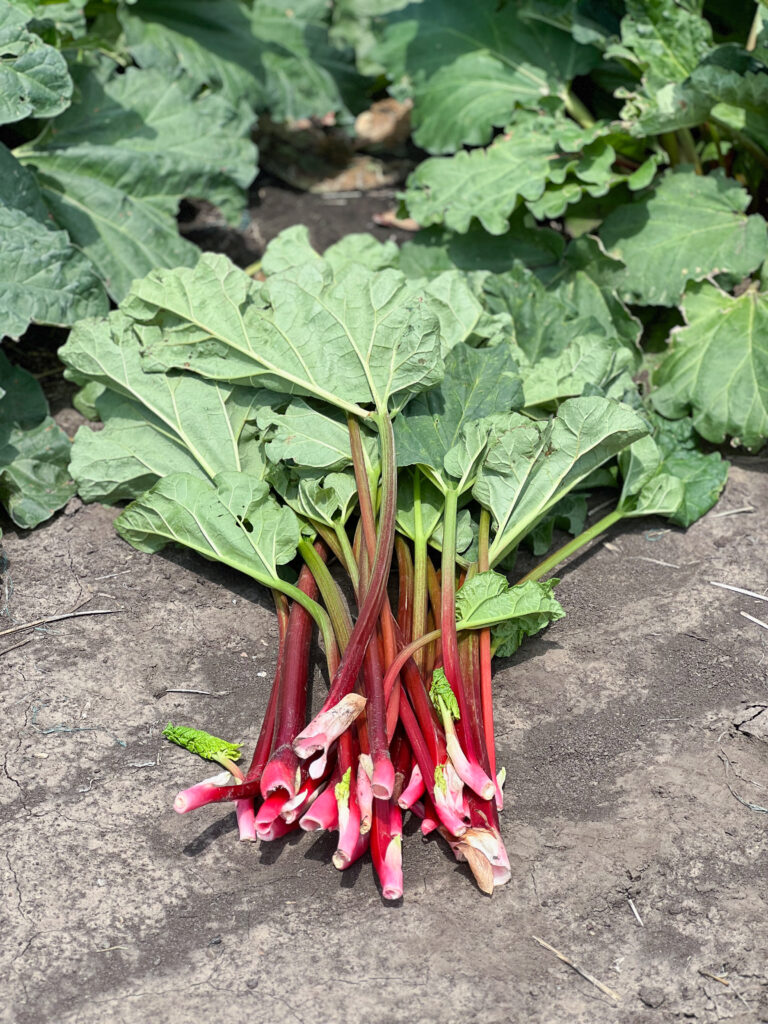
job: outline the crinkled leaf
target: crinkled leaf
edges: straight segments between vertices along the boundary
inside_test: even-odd
[[[490,446],[473,491],[475,498],[492,513],[496,534],[491,544],[490,555],[492,566],[505,556],[552,507],[596,468],[649,431],[638,415],[629,408],[609,399],[597,397],[583,397],[565,400],[552,420],[535,423],[515,414],[510,417],[508,429],[500,433]]]
[[[43,196],[55,222],[66,229],[75,244],[93,261],[113,298],[120,300],[126,293],[132,280],[157,267],[193,263],[199,250],[179,236],[175,218],[179,201],[185,196],[205,196],[234,217],[242,207],[243,192],[255,172],[255,150],[247,135],[249,122],[220,96],[194,93],[192,84],[183,78],[170,81],[159,71],[130,68],[105,83],[95,71],[80,69],[77,76],[80,100],[55,122],[55,130],[17,151],[20,161],[37,170]]]
[[[525,112],[486,148],[459,152],[449,157],[433,157],[422,162],[409,178],[403,198],[410,213],[422,226],[442,223],[459,232],[467,231],[474,217],[492,235],[501,235],[507,231],[511,217],[520,203],[525,200],[536,217],[558,216],[584,193],[601,196],[618,178],[610,171],[615,155],[612,148],[600,135],[604,129],[598,126],[586,132],[562,118]],[[549,182],[556,187],[545,197]]]
[[[765,220],[759,215],[746,215],[745,211],[750,202],[750,195],[734,181],[717,172],[704,176],[696,175],[691,168],[665,174],[653,192],[617,209],[607,217],[599,232],[608,254],[623,261],[627,268],[622,291],[631,302],[652,305],[676,305],[688,281],[700,281],[714,274],[727,273],[745,277],[761,264],[768,252],[768,239]]]
[[[568,302],[582,318],[595,318],[608,337],[616,337],[635,354],[635,359],[639,360],[638,343],[642,328],[638,319],[631,314],[617,293],[623,271],[622,262],[606,255],[595,238],[582,237],[571,241],[559,264],[536,268],[537,276],[546,283],[549,291],[556,291],[562,301]]]
[[[563,235],[548,228],[540,228],[526,222],[531,216],[521,209],[510,219],[508,231],[501,235],[490,235],[477,224],[473,224],[466,233],[455,233],[438,228],[423,229],[414,238],[403,245],[400,251],[399,268],[409,277],[430,277],[454,268],[466,271],[482,271],[501,272],[507,270],[517,258],[530,268],[555,266],[558,262],[564,249]]]
[[[530,581],[510,587],[505,576],[491,570],[476,574],[463,585],[456,595],[456,611],[457,629],[480,629],[508,621],[535,616],[541,620],[540,630],[547,623],[564,617],[565,613],[559,603],[551,594],[558,580],[550,580],[544,583]]]
[[[291,509],[279,506],[269,495],[267,484],[241,473],[225,473],[217,477],[216,483],[188,474],[176,473],[164,478],[125,509],[115,522],[117,530],[124,539],[141,551],[156,552],[172,542],[191,548],[209,559],[227,564],[270,587],[278,575],[277,567],[294,559],[299,537],[299,523]]]
[[[348,426],[344,417],[334,411],[321,411],[299,397],[286,404],[280,397],[268,392],[262,392],[257,395],[258,410],[255,418],[260,429],[268,432],[265,452],[272,462],[287,461],[302,467],[317,469],[339,469],[351,463],[352,459]],[[369,434],[364,434],[363,441],[371,457],[375,457],[375,443]]]
[[[674,333],[670,347],[654,377],[656,389],[652,394],[653,406],[664,416],[675,418],[691,413],[696,430],[709,441],[720,443],[729,436],[750,449],[757,449],[768,436],[768,295],[751,288],[738,297],[731,297],[710,284],[701,284],[687,293],[682,304],[687,326]]]
[[[503,348],[473,349],[465,345],[456,345],[446,356],[444,377],[440,384],[414,398],[394,423],[398,466],[421,465],[433,470],[435,482],[451,487],[451,481],[443,481],[444,472],[451,472],[446,465],[446,458],[464,439],[463,434],[467,425],[496,413],[507,413],[521,406],[522,400],[521,382],[514,363]],[[458,476],[463,476],[466,460],[459,456],[450,468],[459,471]],[[488,431],[486,427],[479,444],[480,452],[484,449]],[[470,441],[468,451],[479,447]]]
[[[615,57],[633,62],[642,72],[644,84],[651,91],[670,83],[683,81],[706,55],[712,44],[712,30],[710,25],[692,5],[671,0],[627,0],[627,15],[621,20],[621,42],[607,49],[606,57]]]
[[[106,313],[109,301],[92,265],[73,245],[64,231],[52,231],[20,210],[0,205],[0,313],[1,333],[17,339],[33,323],[67,326],[80,317]]]
[[[182,367],[212,378],[256,382],[283,393],[315,396],[338,408],[364,415],[360,402],[384,409],[390,396],[415,392],[434,385],[443,375],[437,319],[412,294],[403,276],[392,269],[376,273],[352,265],[335,278],[326,264],[318,260],[273,276],[261,287],[222,256],[204,254],[194,268],[155,272],[135,284],[123,307],[142,342],[147,367],[154,370]]]
[[[31,116],[41,118],[57,116],[70,105],[74,86],[64,56],[33,32],[27,30],[26,26],[32,15],[15,4],[0,0],[0,124],[12,123]]]
[[[353,265],[375,271],[389,268],[399,269],[399,249],[394,242],[381,243],[370,235],[350,234],[328,248],[321,258],[311,246],[307,226],[296,225],[282,231],[267,247],[262,260],[262,269],[267,277],[294,269],[308,262],[325,263],[336,276],[343,276]],[[425,280],[418,280],[422,275],[408,275],[415,278],[410,291],[438,318],[444,351],[469,338],[484,321],[483,308],[463,274],[451,267],[436,275],[424,274]]]
[[[726,482],[729,465],[717,451],[706,455],[699,450],[691,419],[668,421],[657,415],[650,414],[655,436],[642,438],[619,456],[619,465],[624,481],[618,508],[628,517],[656,514],[663,515],[676,525],[687,527],[707,512],[716,502]]]
[[[39,384],[28,372],[10,364],[0,351],[0,499],[14,522],[24,529],[32,528],[48,518],[74,495],[75,488],[67,470],[71,447],[68,437],[48,414],[48,406]]]
[[[389,17],[389,26],[378,55],[394,79],[406,76],[414,88],[414,140],[429,152],[453,152],[465,144],[480,145],[489,142],[493,128],[507,124],[516,105],[537,107],[544,96],[562,96],[570,80],[592,68],[598,54],[590,48],[579,45],[565,33],[545,24],[522,21],[512,3],[499,12],[496,0],[482,0],[470,6],[458,0],[425,0]]]
[[[86,320],[76,325],[58,355],[77,376],[108,388],[95,404],[106,427],[95,433],[85,426],[78,431],[74,445],[72,471],[85,500],[115,500],[135,496],[162,476],[177,472],[194,472],[213,480],[222,471],[253,469],[253,455],[243,452],[242,441],[247,422],[255,417],[256,393],[251,389],[206,380],[190,375],[150,374],[143,372],[140,351],[127,318],[118,310],[105,320]]]
[[[564,616],[564,612],[559,604],[551,595],[553,589],[560,580],[550,579],[542,583],[536,583],[537,591],[523,590],[531,586],[531,580],[510,590],[521,589],[519,601],[519,615],[501,622],[492,628],[491,633],[493,653],[501,657],[510,657],[520,646],[525,638],[536,634],[552,622]],[[530,602],[530,612],[524,612],[528,598]]]
[[[171,74],[181,67],[197,84],[209,84],[221,89],[233,105],[245,99],[252,107],[269,111],[274,120],[283,121],[338,112],[348,115],[348,103],[361,92],[361,80],[355,69],[351,51],[330,41],[327,21],[328,9],[320,5],[285,5],[276,0],[256,0],[249,9],[243,4],[229,0],[142,0],[119,12],[129,50],[142,67],[158,67]]]
[[[555,356],[542,358],[529,364],[512,346],[512,354],[517,360],[523,382],[525,407],[550,407],[566,398],[579,396],[587,391],[591,394],[601,393],[607,397],[619,399],[634,387],[632,375],[635,363],[632,353],[628,349],[601,335],[595,334],[584,334],[573,339],[564,350]]]
[[[119,15],[128,49],[140,67],[160,69],[169,76],[181,68],[193,83],[215,85],[235,104],[243,100],[255,106],[262,101],[262,90],[256,74],[255,44],[248,9],[235,0],[140,0],[130,6],[121,5]]]

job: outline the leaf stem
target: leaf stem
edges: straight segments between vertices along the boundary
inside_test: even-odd
[[[561,94],[566,110],[577,123],[587,130],[595,126],[595,120],[588,109],[584,104],[572,91],[568,86]]]
[[[563,562],[599,535],[624,518],[624,513],[616,509],[598,521],[562,547],[517,581],[518,585],[527,581],[537,581],[551,572]]]

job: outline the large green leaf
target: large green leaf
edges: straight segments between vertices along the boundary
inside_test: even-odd
[[[395,436],[398,466],[420,465],[432,469],[435,482],[440,484],[448,468],[446,459],[462,442],[466,428],[474,422],[498,413],[505,414],[521,406],[523,398],[520,378],[507,352],[503,348],[475,349],[459,344],[449,352],[445,361],[445,374],[440,384],[413,399],[395,422]],[[485,445],[479,437],[481,452]],[[490,426],[483,432],[486,438]]]
[[[510,268],[516,259],[533,268],[544,268],[556,266],[564,250],[563,235],[548,228],[538,228],[533,224],[531,215],[521,208],[510,220],[509,228],[503,235],[490,235],[479,224],[473,223],[466,233],[456,233],[440,228],[427,228],[418,232],[414,238],[403,245],[400,251],[399,268],[409,277],[431,277],[450,269],[457,268],[464,271],[482,271],[501,272]]]
[[[76,325],[58,355],[76,376],[104,386],[106,390],[96,401],[96,408],[105,428],[95,432],[86,427],[79,428],[73,448],[71,470],[84,500],[113,501],[137,496],[162,477],[175,472],[196,473],[211,480],[223,471],[253,470],[252,454],[242,451],[247,422],[255,417],[256,393],[251,389],[209,381],[192,375],[154,374],[143,372],[139,347],[123,314],[114,312],[107,321],[86,320]]]
[[[76,78],[81,98],[35,142],[15,151],[22,163],[36,169],[44,198],[56,223],[67,230],[71,238],[95,264],[113,298],[123,298],[132,280],[158,267],[193,263],[198,250],[179,236],[174,215],[183,196],[205,196],[233,216],[242,206],[242,191],[255,174],[255,149],[247,136],[249,122],[220,96],[195,94],[193,84],[184,78],[170,81],[159,71],[130,69],[104,83],[96,72],[80,69]]]
[[[160,69],[171,75],[180,68],[196,83],[213,85],[222,91],[234,105],[244,100],[254,107],[262,103],[262,92],[257,76],[255,45],[249,12],[245,5],[233,0],[140,0],[132,5],[121,5],[119,15],[128,49],[140,67]]]
[[[422,162],[408,179],[404,200],[411,215],[423,226],[442,224],[461,233],[468,230],[475,217],[490,234],[501,235],[508,230],[511,217],[520,203],[525,200],[538,218],[559,216],[570,202],[575,202],[584,194],[603,195],[616,179],[611,169],[614,157],[613,149],[600,136],[600,128],[584,131],[560,118],[524,112],[488,148],[459,152],[449,157],[433,157]],[[557,187],[547,191],[549,182]]]
[[[570,36],[546,24],[523,22],[512,3],[500,9],[496,0],[480,0],[470,6],[459,0],[425,0],[389,17],[389,26],[377,55],[394,79],[405,78],[414,90],[414,141],[430,152],[454,152],[464,144],[479,145],[489,142],[494,128],[509,124],[516,106],[537,107],[545,96],[563,97],[571,79],[591,69],[598,55],[594,49],[578,45]]]
[[[670,348],[654,377],[657,388],[652,394],[653,405],[662,415],[673,418],[691,413],[696,430],[708,440],[721,444],[729,435],[734,441],[752,449],[758,448],[768,436],[768,295],[751,288],[738,297],[731,297],[710,284],[701,284],[687,293],[683,303],[683,310],[687,325],[674,334]]]
[[[72,99],[73,86],[65,58],[55,48],[45,43],[35,34],[26,29],[32,13],[15,4],[0,0],[0,124],[15,122],[30,116],[42,118],[56,116],[68,107]]]
[[[70,442],[66,435],[48,414],[48,408],[40,386],[28,372],[10,364],[0,351],[0,501],[5,505],[12,520],[20,527],[28,529],[47,519],[75,493],[75,487],[67,471],[70,452]]]
[[[269,587],[278,576],[278,566],[291,561],[295,554],[299,538],[299,524],[293,512],[270,498],[267,485],[246,474],[229,472],[218,476],[215,484],[196,476],[178,473],[166,477],[130,505],[117,519],[115,525],[121,536],[139,550],[156,553],[171,541],[188,547],[210,559],[229,565]]]
[[[257,0],[251,5],[225,0],[141,0],[120,12],[128,48],[141,67],[156,67],[172,73],[180,67],[197,83],[211,85],[221,90],[233,105],[245,100],[258,110],[268,110],[273,119],[280,122],[338,112],[348,119],[350,103],[356,103],[363,92],[363,83],[355,69],[353,55],[348,48],[335,45],[329,37],[327,5],[288,3],[277,0]]]
[[[609,254],[623,261],[627,268],[622,291],[631,302],[652,305],[676,305],[688,281],[700,281],[714,274],[748,275],[760,265],[768,252],[768,236],[765,219],[758,215],[748,215],[744,212],[751,201],[749,194],[735,182],[718,172],[701,177],[689,169],[665,174],[654,191],[610,213],[600,229],[599,234]]]
[[[649,431],[647,425],[629,408],[609,399],[598,397],[582,397],[565,400],[552,420],[535,423],[513,413],[507,429],[490,446],[473,491],[475,498],[492,513],[496,533],[490,548],[491,565],[497,564],[555,504],[595,469]]]
[[[0,334],[18,338],[32,322],[44,324],[67,326],[79,317],[105,313],[108,307],[107,297],[91,263],[71,243],[65,231],[53,231],[20,210],[0,205]]]
[[[400,251],[394,242],[381,243],[369,234],[350,234],[328,248],[321,258],[310,244],[308,228],[304,225],[295,225],[284,230],[267,246],[262,261],[262,269],[267,277],[284,272],[308,262],[325,262],[336,277],[348,271],[351,266],[364,267],[373,271],[391,268],[400,270]],[[483,331],[486,318],[483,308],[465,275],[448,266],[445,271],[434,274],[408,274],[414,280],[410,291],[438,318],[444,351],[469,338],[477,331]]]
[[[606,51],[606,57],[616,57],[634,63],[642,73],[645,87],[651,91],[660,88],[671,82],[681,82],[690,74],[712,46],[712,28],[696,9],[697,5],[673,0],[627,0],[627,14],[621,21],[621,41]]]
[[[223,257],[205,253],[194,268],[154,272],[136,284],[123,305],[143,345],[146,366],[157,371],[179,366],[218,380],[253,381],[282,393],[314,396],[344,410],[366,417],[362,404],[385,410],[390,396],[400,395],[402,400],[412,393],[434,385],[442,375],[438,321],[413,294],[404,277],[393,269],[375,273],[352,265],[335,278],[327,264],[319,260],[272,276],[261,287]]]
[[[560,262],[535,268],[538,277],[547,284],[549,291],[556,290],[560,298],[565,301],[583,317],[595,319],[608,337],[616,337],[639,358],[638,344],[642,329],[640,321],[631,314],[617,292],[624,271],[621,262],[606,255],[595,238],[583,236],[570,242]]]
[[[552,407],[565,398],[598,393],[621,400],[625,393],[634,389],[632,374],[635,363],[629,350],[602,335],[592,333],[575,337],[559,354],[529,362],[516,346],[511,347],[512,355],[516,360],[523,383],[525,408]]]

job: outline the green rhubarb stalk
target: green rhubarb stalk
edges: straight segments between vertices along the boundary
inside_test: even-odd
[[[578,551],[595,538],[626,516],[618,508],[604,517],[560,548],[519,580],[518,585],[527,581],[537,581],[555,570],[559,565]]]

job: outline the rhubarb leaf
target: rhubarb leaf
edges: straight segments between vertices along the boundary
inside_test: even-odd
[[[131,68],[105,82],[97,71],[78,68],[76,78],[80,100],[55,121],[55,130],[15,151],[22,164],[36,169],[42,193],[53,219],[96,266],[110,295],[120,301],[134,279],[157,267],[194,263],[198,250],[179,236],[175,216],[181,198],[203,196],[218,204],[231,217],[238,215],[243,204],[243,190],[253,178],[256,152],[247,136],[250,121],[218,95],[195,94],[192,84],[184,78],[170,81],[159,71]]]
[[[204,254],[194,268],[154,272],[134,286],[122,308],[134,320],[134,329],[143,344],[146,369],[183,368],[216,379],[257,383],[283,393],[313,396],[341,409],[366,418],[368,412],[358,403],[373,404],[383,412],[391,395],[407,401],[408,395],[436,384],[442,374],[438,321],[412,294],[404,277],[393,269],[376,273],[352,265],[335,277],[323,260],[305,264],[273,276],[260,286],[222,256]]]
[[[143,371],[140,351],[126,318],[118,310],[105,320],[85,320],[76,325],[59,354],[73,376],[101,385],[106,389],[96,400],[96,409],[105,426],[98,432],[82,426],[76,436],[72,454],[72,471],[83,499],[109,501],[135,497],[161,477],[177,472],[194,473],[212,479],[225,470],[244,470],[260,475],[256,445],[246,443],[248,421],[255,417],[257,394],[251,389],[206,380],[189,375],[148,374]]]
[[[107,312],[108,304],[107,297],[92,264],[73,246],[65,231],[52,231],[20,210],[0,205],[0,316],[3,334],[16,338],[20,337],[31,323],[68,326],[81,316],[91,316]]]
[[[768,237],[765,220],[758,214],[748,215],[744,212],[751,201],[749,194],[734,181],[717,172],[704,176],[696,175],[691,168],[667,173],[651,193],[618,208],[607,217],[598,233],[609,255],[623,261],[627,268],[621,291],[630,302],[649,305],[677,305],[688,281],[700,281],[713,275],[726,273],[741,277],[748,275],[760,265],[768,252]]]
[[[444,474],[463,476],[466,462],[455,449],[466,440],[465,431],[468,425],[496,413],[505,414],[521,406],[523,399],[521,384],[515,365],[502,347],[474,349],[466,345],[456,345],[446,356],[444,377],[440,384],[413,399],[394,423],[398,466],[420,465],[431,469],[434,482],[443,489],[452,484],[444,478]],[[446,460],[450,453],[459,456],[449,468]],[[484,450],[488,427],[480,441],[480,451]],[[470,442],[470,449],[478,447]]]
[[[491,634],[493,654],[502,657],[510,657],[520,646],[525,638],[534,635],[551,623],[563,617],[565,613],[559,604],[550,594],[559,581],[555,579],[550,579],[542,583],[533,584],[541,590],[523,592],[518,599],[518,610],[520,614],[505,620],[492,627]],[[532,580],[509,589],[514,590],[530,587]],[[529,600],[530,611],[525,612]]]
[[[447,713],[455,722],[461,719],[458,701],[442,668],[436,668],[433,673],[429,692],[430,700],[440,715]]]
[[[30,529],[47,519],[73,496],[75,488],[67,470],[71,447],[68,437],[48,414],[48,406],[39,384],[27,371],[11,365],[0,351],[0,501],[6,508],[14,523],[24,529]]]
[[[585,195],[603,195],[619,179],[611,169],[616,153],[602,136],[604,129],[600,126],[585,131],[562,118],[524,112],[485,149],[465,150],[448,157],[433,157],[423,161],[409,177],[403,199],[411,215],[423,226],[442,223],[455,231],[466,232],[475,217],[490,234],[501,235],[508,230],[510,219],[523,200],[535,216],[543,220],[561,215],[569,204]],[[546,192],[550,183],[555,187]]]
[[[720,444],[728,437],[750,449],[758,449],[768,436],[768,295],[751,288],[738,297],[731,297],[712,285],[704,283],[690,290],[682,301],[686,326],[673,334],[671,345],[654,376],[656,390],[652,392],[653,405],[664,417],[675,418],[691,413],[696,430],[709,441]]]
[[[534,616],[541,620],[540,630],[547,623],[564,617],[565,613],[559,603],[551,594],[558,580],[551,579],[544,583],[530,581],[510,587],[505,576],[490,570],[475,575],[464,584],[456,594],[456,608],[457,630],[468,629],[481,629],[511,620],[524,619]]]
[[[32,13],[21,9],[19,5],[0,0],[0,124],[12,123],[31,116],[41,118],[54,117],[67,108],[72,100],[73,86],[65,57],[33,32],[27,30],[26,26],[32,17]]]
[[[537,107],[545,96],[562,98],[571,79],[590,70],[598,56],[597,51],[577,44],[570,36],[548,25],[523,21],[511,3],[500,13],[494,0],[481,0],[470,7],[458,0],[426,0],[388,17],[390,22],[377,54],[394,80],[403,78],[412,84],[414,95],[414,141],[430,152],[453,152],[465,145],[482,145],[491,140],[493,128],[507,125],[516,106]]]
[[[299,538],[299,523],[291,509],[279,506],[269,495],[267,484],[241,473],[223,473],[218,476],[215,483],[185,473],[176,473],[164,478],[125,509],[115,522],[118,533],[138,550],[155,553],[172,541],[187,547],[212,560],[221,562],[246,574],[270,588],[278,578],[278,567],[294,559]]]
[[[516,414],[510,416],[508,429],[501,431],[491,443],[473,492],[476,499],[491,511],[496,531],[490,550],[491,565],[497,564],[559,500],[598,467],[634,441],[648,433],[648,427],[632,409],[606,398],[596,397],[581,397],[565,400],[552,420],[536,423]]]
[[[405,243],[400,250],[399,267],[408,277],[431,277],[454,268],[466,271],[489,271],[498,273],[507,270],[517,258],[530,268],[550,267],[558,263],[564,248],[563,235],[548,228],[539,228],[528,222],[533,219],[521,209],[510,218],[508,230],[502,235],[490,235],[478,224],[472,224],[466,233],[456,233],[439,228],[424,228],[411,240]]]

